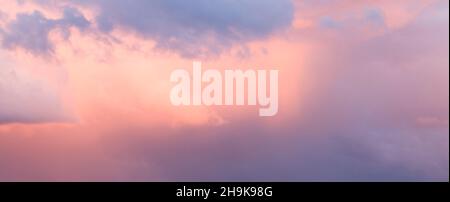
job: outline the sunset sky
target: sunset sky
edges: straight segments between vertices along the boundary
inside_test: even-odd
[[[95,0],[0,0],[0,181],[317,181],[449,181],[449,0],[252,0]],[[279,112],[274,117],[258,117],[258,106],[172,106],[169,96],[173,84],[169,80],[172,70],[183,68],[190,71],[194,60],[203,62],[203,69],[279,69]]]

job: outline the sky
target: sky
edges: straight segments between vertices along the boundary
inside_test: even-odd
[[[449,2],[445,0],[239,0],[198,0],[194,1],[172,0],[97,0],[0,0],[0,123],[0,181],[449,181]],[[173,84],[169,80],[172,70],[183,68],[189,70],[193,61],[202,61],[204,69],[279,69],[279,112],[274,117],[258,117],[258,106],[172,106],[169,95]]]

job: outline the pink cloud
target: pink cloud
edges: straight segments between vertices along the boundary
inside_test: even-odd
[[[0,180],[132,180],[136,181],[155,180],[300,180],[315,181],[319,180],[426,181],[448,181],[448,1],[319,1],[294,1],[295,17],[286,29],[277,26],[264,37],[232,44],[219,54],[199,54],[206,68],[278,68],[280,73],[280,110],[277,116],[264,120],[256,116],[256,107],[199,107],[177,108],[169,104],[169,95],[171,84],[168,79],[171,71],[178,68],[191,69],[192,61],[178,54],[186,48],[156,49],[160,40],[140,34],[128,27],[105,33],[96,30],[95,25],[86,33],[72,26],[66,30],[71,34],[66,37],[52,31],[47,33],[48,42],[52,44],[54,54],[46,59],[20,49],[0,50],[0,117],[16,117],[18,122],[23,119],[34,120],[26,124],[0,124]],[[16,20],[12,17],[17,13],[38,10],[48,19],[63,19],[61,5],[45,6],[28,2],[23,7],[10,3],[1,9],[7,17],[0,25],[3,29]],[[99,13],[87,5],[74,5],[91,23]],[[63,115],[70,117],[70,123],[52,123],[64,120]],[[17,72],[19,80],[14,80],[8,72]]]

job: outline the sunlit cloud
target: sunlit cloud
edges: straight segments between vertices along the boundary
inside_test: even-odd
[[[108,0],[90,1],[78,0],[68,1],[40,0],[18,1],[0,0],[0,138],[0,180],[104,180],[163,181],[184,180],[241,180],[264,181],[268,180],[309,181],[333,180],[340,181],[396,181],[401,180],[424,181],[448,181],[449,81],[448,0],[357,1],[275,0],[224,1],[141,0],[129,1]],[[180,68],[191,71],[193,60],[202,60],[204,69],[279,69],[279,110],[276,116],[264,119],[258,116],[258,106],[198,106],[178,107],[171,105],[169,94],[173,84],[169,79],[172,71]]]

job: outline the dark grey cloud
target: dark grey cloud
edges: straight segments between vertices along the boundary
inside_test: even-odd
[[[176,0],[134,0],[130,1],[114,0],[107,0],[91,1],[79,0],[75,2],[97,6],[101,10],[97,20],[100,31],[109,32],[115,28],[120,27],[130,29],[148,38],[153,39],[157,42],[157,48],[175,51],[184,56],[191,57],[213,53],[219,53],[233,44],[242,43],[267,36],[277,30],[289,26],[293,19],[294,11],[292,0],[225,0],[198,0],[194,1]]]
[[[49,33],[55,29],[59,29],[65,38],[69,37],[70,34],[69,27],[76,27],[80,29],[84,29],[88,27],[90,23],[86,19],[77,9],[69,7],[64,8],[64,14],[62,18],[58,19],[50,19],[45,16],[39,11],[35,11],[32,13],[21,13],[16,15],[16,19],[8,24],[5,29],[0,32],[2,36],[2,45],[4,48],[11,49],[18,47],[26,49],[34,54],[41,55],[51,53],[53,50],[53,45],[49,40]]]

